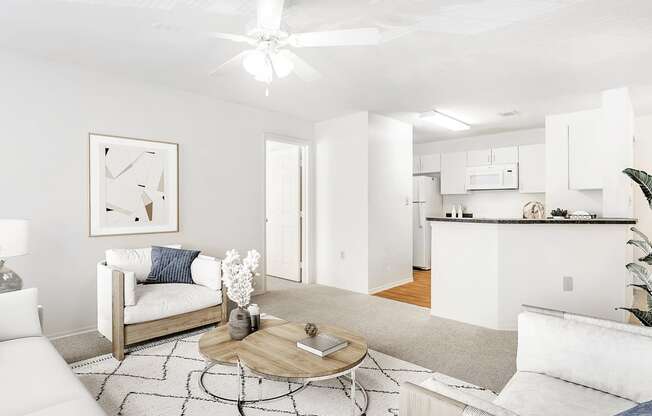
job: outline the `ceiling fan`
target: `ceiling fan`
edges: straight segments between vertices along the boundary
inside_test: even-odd
[[[226,71],[230,68],[241,63],[245,70],[253,76],[255,80],[267,84],[266,95],[269,95],[269,86],[274,79],[283,78],[293,73],[305,81],[312,81],[320,78],[321,74],[313,67],[290,50],[292,48],[342,46],[377,45],[380,41],[380,34],[378,28],[366,28],[299,33],[290,33],[282,29],[281,24],[284,5],[284,0],[257,0],[257,22],[256,27],[243,35],[217,32],[207,33],[212,37],[247,44],[252,48],[242,52],[221,65],[210,74],[216,74]]]

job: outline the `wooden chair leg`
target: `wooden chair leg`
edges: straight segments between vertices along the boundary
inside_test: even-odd
[[[124,314],[124,274],[119,271],[113,271],[112,292],[112,349],[113,355],[117,360],[122,361],[125,355],[124,351],[125,347]]]
[[[114,330],[113,334],[112,349],[112,353],[115,358],[120,361],[124,360],[125,354],[124,338],[118,339],[116,337],[116,331]],[[124,334],[124,331],[121,332]]]

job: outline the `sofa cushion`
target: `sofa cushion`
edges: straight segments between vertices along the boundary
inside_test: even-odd
[[[192,279],[195,284],[199,284],[214,290],[221,290],[221,260],[212,257],[200,255],[191,263],[191,269]]]
[[[30,337],[0,342],[0,389],[2,400],[0,404],[2,416],[35,415],[104,415],[104,413],[47,339],[43,337]]]
[[[652,415],[652,401],[647,401],[649,402],[642,403],[615,416],[647,416]]]
[[[639,403],[652,400],[652,385],[649,381],[649,376],[652,372],[652,360],[646,359],[652,349],[652,337],[640,331],[631,331],[615,326],[602,325],[535,313],[526,312],[519,315],[517,367],[518,370],[545,374],[622,397]]]
[[[130,324],[150,321],[194,311],[221,304],[221,291],[215,291],[203,286],[192,284],[170,284],[153,284],[137,285],[136,290],[136,304],[132,306],[125,306],[124,313],[124,324]]]
[[[8,340],[25,337],[40,336],[41,332],[40,322],[38,314],[38,291],[34,288],[9,292],[0,294],[0,341]]]
[[[152,249],[152,268],[147,278],[147,283],[179,283],[192,284],[191,266],[192,262],[196,259],[200,252],[196,250],[187,250],[153,246]]]
[[[133,271],[138,282],[145,281],[150,272],[152,266],[151,255],[151,247],[146,248],[120,249],[110,249],[105,251],[105,258],[107,266],[125,271]],[[167,245],[164,247],[177,248],[181,248],[181,245]]]
[[[637,404],[631,401],[599,391],[541,374],[519,371],[513,377],[499,395],[494,403],[523,416],[612,416]],[[608,377],[608,373],[604,376]]]

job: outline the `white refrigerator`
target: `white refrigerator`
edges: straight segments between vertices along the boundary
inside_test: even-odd
[[[413,267],[428,270],[431,268],[431,230],[430,223],[426,221],[426,217],[434,217],[442,215],[443,200],[440,190],[440,182],[438,177],[418,176],[413,176]]]

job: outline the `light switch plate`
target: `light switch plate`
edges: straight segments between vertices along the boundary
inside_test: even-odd
[[[568,292],[572,292],[574,287],[573,277],[571,276],[564,276],[563,279],[563,291]]]

